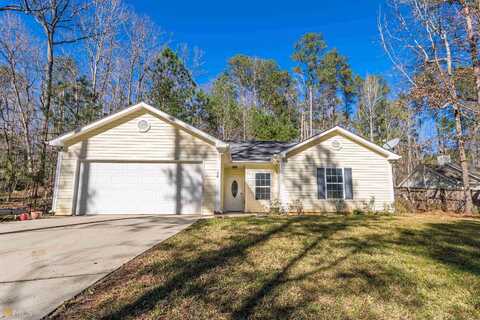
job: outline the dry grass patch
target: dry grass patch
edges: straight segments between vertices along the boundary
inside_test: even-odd
[[[434,216],[382,217],[316,217],[304,217],[228,218],[203,220],[130,262],[103,281],[62,306],[51,318],[58,319],[259,319],[283,318],[306,319],[480,319],[480,224],[479,220]]]

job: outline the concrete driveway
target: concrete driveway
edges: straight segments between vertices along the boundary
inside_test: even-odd
[[[158,243],[186,228],[197,220],[199,216],[110,216],[69,217],[0,224],[0,319],[39,319],[53,310],[62,303],[131,259]]]

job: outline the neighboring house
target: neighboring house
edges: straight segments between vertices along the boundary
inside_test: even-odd
[[[240,143],[220,141],[212,136],[144,103],[140,103],[91,124],[50,141],[51,146],[61,147],[59,152],[52,210],[59,215],[110,214],[210,214],[217,212],[263,212],[268,210],[272,200],[279,199],[285,207],[295,199],[301,202],[306,212],[336,211],[340,202],[348,211],[360,207],[374,198],[376,209],[380,211],[394,202],[394,192],[391,161],[396,160],[400,157],[340,127],[333,128],[300,143],[262,142],[246,142]]]
[[[413,171],[397,186],[397,196],[408,200],[415,210],[427,211],[437,209],[448,211],[463,212],[465,203],[463,187],[462,171],[459,165],[447,162],[442,158],[439,164],[421,164],[415,167]],[[480,175],[471,172],[469,175],[470,185],[472,192],[472,198],[475,205],[480,207]]]
[[[451,163],[446,163],[441,165],[425,164],[421,164],[415,167],[413,171],[398,185],[398,188],[427,189],[434,189],[455,190],[462,189],[463,187],[462,171],[459,165]],[[480,176],[476,174],[471,173],[469,174],[470,182],[470,186],[472,190],[480,189]]]

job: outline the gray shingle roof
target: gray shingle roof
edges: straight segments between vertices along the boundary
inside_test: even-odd
[[[277,154],[293,146],[298,143],[287,142],[269,141],[259,141],[241,142],[229,141],[230,149],[233,162],[234,161],[270,161],[273,155]]]
[[[413,172],[399,184],[399,187],[414,188],[423,188],[454,189],[461,188],[463,184],[461,167],[459,165],[452,163],[443,165],[425,164],[421,164],[414,168]],[[480,187],[480,177],[473,170],[470,174],[470,187],[475,189]]]

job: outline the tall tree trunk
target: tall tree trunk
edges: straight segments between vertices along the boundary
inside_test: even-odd
[[[47,59],[46,82],[46,89],[44,95],[44,105],[43,112],[44,116],[43,129],[43,138],[41,150],[40,161],[40,165],[36,183],[35,184],[34,193],[33,195],[36,200],[38,194],[38,183],[44,182],[45,173],[46,169],[47,153],[47,143],[49,136],[49,129],[50,115],[52,92],[53,75],[54,57],[54,41],[53,34],[46,26],[45,28],[47,35]]]
[[[91,72],[92,76],[92,82],[91,86],[92,88],[92,93],[95,98],[96,98],[97,94],[97,84],[98,70],[98,66],[100,58],[99,50],[97,49],[98,50],[96,53],[94,61],[92,64]]]
[[[242,97],[242,113],[243,131],[243,141],[246,141],[247,139],[247,123],[246,104],[246,96],[245,92],[243,92]]]
[[[11,79],[11,84],[14,89],[16,102],[19,110],[20,116],[23,132],[23,140],[25,144],[27,159],[27,166],[29,176],[33,173],[33,156],[31,138],[29,127],[29,121],[27,118],[27,111],[24,107],[21,99],[20,90],[17,85],[17,80],[16,71],[14,68],[14,64],[10,63]]]
[[[471,214],[473,209],[473,202],[470,188],[469,171],[465,148],[462,125],[462,113],[459,105],[455,102],[453,104],[455,124],[456,136],[459,152],[462,175],[465,203],[465,208],[464,213]],[[446,34],[442,34],[446,54],[447,70],[449,81],[450,94],[452,98],[457,98],[457,92],[454,80],[453,79],[453,67],[451,50],[449,40]]]
[[[311,85],[309,88],[309,123],[308,134],[307,138],[311,137],[313,134],[313,89]]]
[[[475,85],[477,93],[477,102],[480,106],[480,62],[478,56],[478,39],[475,31],[473,25],[473,14],[467,4],[464,8],[464,12],[466,20],[466,25],[468,41],[470,49],[470,53],[475,80]]]
[[[465,144],[462,129],[461,114],[461,110],[456,104],[454,107],[455,122],[456,134],[458,145],[460,158],[460,162],[462,171],[462,179],[464,187],[465,199],[465,208],[464,212],[467,214],[471,214],[473,209],[473,203],[471,193],[469,178],[469,171],[467,159],[465,149]]]
[[[413,146],[412,125],[412,115],[411,110],[412,109],[408,108],[408,115],[406,119],[406,127],[407,133],[406,131],[407,137],[407,163],[406,168],[407,166],[407,174],[410,174],[413,170],[413,152],[414,144]]]
[[[369,127],[370,141],[374,142],[374,123],[373,114],[373,110],[370,111],[369,120]]]
[[[137,86],[136,93],[137,91],[136,98],[136,103],[138,103],[142,101],[143,99],[143,85],[145,74],[143,71],[144,70],[141,66],[138,77]]]
[[[475,78],[475,85],[477,96],[477,108],[480,112],[480,61],[478,55],[478,37],[475,29],[473,24],[474,18],[474,14],[468,4],[464,4],[464,13],[466,21],[466,27],[467,35],[470,51],[471,61],[473,69],[473,73]],[[480,130],[480,121],[476,121],[474,125],[473,136],[474,150],[472,150],[472,155],[473,159],[477,159],[479,146],[479,142],[478,133]],[[480,10],[480,1],[477,1],[477,10]],[[475,165],[476,161],[473,161],[474,165]]]
[[[127,97],[128,105],[129,107],[132,103],[132,96],[134,76],[134,62],[131,62],[129,74],[128,84],[127,93]]]
[[[444,155],[446,154],[445,149],[444,138],[445,138],[442,134],[439,124],[438,116],[435,116],[435,126],[437,138],[436,140],[437,140],[438,149],[440,153],[440,154]]]
[[[301,111],[300,116],[300,141],[306,140],[304,138],[304,113],[305,112]]]
[[[222,108],[221,117],[221,131],[222,139],[223,141],[227,140],[226,129],[226,114],[225,105],[222,105],[221,108]],[[224,95],[224,99],[226,100],[226,106],[230,107],[230,100],[229,95]]]

